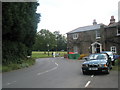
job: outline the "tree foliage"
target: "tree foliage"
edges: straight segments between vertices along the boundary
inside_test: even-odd
[[[63,35],[59,33],[61,32],[57,31],[53,32],[53,33],[48,30],[44,29],[42,29],[37,33],[36,38],[36,42],[34,46],[34,49],[33,50],[37,51],[41,50],[39,51],[47,51],[49,49],[51,51],[57,51],[55,50],[59,51],[62,50],[66,50],[67,43],[66,42],[66,37]],[[48,45],[49,43],[49,47]]]
[[[15,63],[16,61],[18,64],[19,60],[21,63],[21,59],[25,58],[27,55],[31,55],[32,47],[35,42],[35,38],[37,26],[37,24],[39,21],[40,14],[37,14],[36,11],[38,5],[40,5],[36,2],[3,2],[2,5],[2,23],[3,25],[2,30],[3,28],[2,35],[2,39],[3,45],[2,43],[3,53],[3,64],[13,62]]]

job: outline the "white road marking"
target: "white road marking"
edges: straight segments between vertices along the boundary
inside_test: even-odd
[[[7,83],[7,85],[10,85],[16,82],[17,81],[14,81],[10,83]]]
[[[56,62],[55,64],[58,66],[58,64]]]
[[[94,77],[94,75],[90,76],[93,77]]]
[[[88,87],[88,86],[91,82],[92,81],[88,81],[85,86],[85,88]]]
[[[10,85],[12,83],[7,83],[7,85]]]
[[[38,76],[43,74],[54,70],[58,68],[56,67],[55,67],[51,69],[43,72],[37,74]]]
[[[57,65],[57,66],[49,70],[39,73],[37,73],[37,76],[41,75],[45,73],[50,72],[58,68],[58,64],[56,62],[55,65]]]

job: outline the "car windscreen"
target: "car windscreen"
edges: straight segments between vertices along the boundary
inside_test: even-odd
[[[93,54],[89,56],[89,60],[107,60],[107,56],[104,54]]]

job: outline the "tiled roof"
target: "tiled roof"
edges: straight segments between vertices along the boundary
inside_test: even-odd
[[[88,26],[80,27],[69,32],[67,34],[71,33],[75,33],[80,32],[93,30],[100,29],[100,26],[103,24],[95,24],[97,25],[92,25]]]

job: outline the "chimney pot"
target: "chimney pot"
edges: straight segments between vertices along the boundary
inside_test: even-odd
[[[110,23],[109,25],[115,23],[115,21],[114,16],[111,16]]]
[[[114,19],[114,16],[111,16],[111,19]]]
[[[93,21],[93,25],[96,25],[97,23],[95,18]]]

